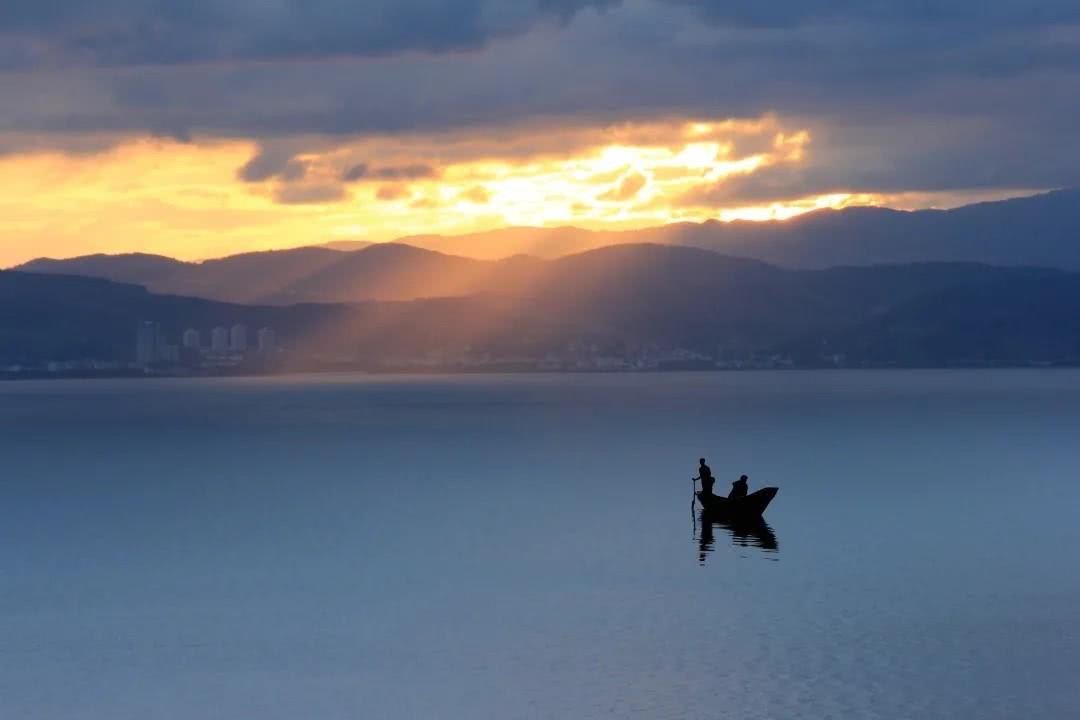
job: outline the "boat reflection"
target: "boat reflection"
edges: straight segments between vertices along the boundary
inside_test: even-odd
[[[698,515],[700,531],[698,535],[699,563],[704,564],[707,557],[715,548],[714,528],[719,528],[726,532],[734,546],[744,548],[757,548],[769,553],[777,553],[779,546],[776,536],[771,527],[762,518],[746,519],[734,519],[718,518],[704,511]]]

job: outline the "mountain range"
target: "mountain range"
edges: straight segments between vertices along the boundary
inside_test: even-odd
[[[147,254],[95,255],[60,260],[41,258],[14,269],[27,272],[81,275],[143,285],[154,293],[184,295],[228,302],[281,305],[312,302],[331,303],[457,297],[493,292],[504,293],[539,282],[546,275],[545,262],[609,246],[649,244],[702,249],[768,263],[786,269],[821,269],[829,267],[930,262],[978,263],[1080,270],[1080,190],[1063,190],[1034,196],[966,206],[952,210],[904,212],[880,208],[856,208],[815,211],[786,221],[682,223],[634,231],[592,231],[575,228],[512,228],[464,236],[412,236],[392,243],[370,244],[360,241],[343,241],[323,246],[243,254],[195,263]]]
[[[437,251],[486,259],[497,259],[518,253],[550,258],[615,244],[649,243],[695,247],[735,256],[756,259],[789,268],[817,269],[839,265],[863,265],[920,262],[979,262],[1004,265],[1031,265],[1080,270],[1080,189],[1066,189],[1031,196],[973,204],[949,210],[904,211],[875,207],[815,210],[784,221],[706,221],[702,223],[677,223],[639,230],[617,231],[592,231],[571,227],[549,228],[512,228],[461,236],[426,235],[402,238],[400,242]]]
[[[134,328],[143,320],[156,320],[174,343],[185,328],[206,329],[238,323],[274,327],[301,369],[314,358],[346,358],[359,367],[382,367],[409,358],[480,356],[515,358],[528,364],[552,357],[609,357],[631,359],[677,351],[712,361],[755,364],[768,357],[793,366],[982,366],[1080,363],[1080,274],[1062,270],[961,263],[926,263],[797,270],[695,248],[623,244],[549,260],[518,258],[491,264],[455,258],[469,268],[486,268],[474,277],[476,293],[446,298],[335,304],[240,304],[152,293],[139,286],[96,278],[9,271],[0,272],[0,365],[86,358],[129,361],[134,354]],[[361,258],[372,251],[448,261],[445,256],[413,248],[379,246],[352,254]],[[337,264],[315,271],[331,287]]]

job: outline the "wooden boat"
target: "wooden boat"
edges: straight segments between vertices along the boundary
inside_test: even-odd
[[[711,495],[703,495],[701,491],[696,492],[698,501],[706,512],[717,517],[752,518],[761,517],[767,507],[778,492],[778,487],[766,487],[740,498],[730,499],[726,497]]]

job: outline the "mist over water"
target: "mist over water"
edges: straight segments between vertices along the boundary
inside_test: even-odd
[[[0,389],[0,716],[18,718],[591,718],[1073,718],[1080,707],[1080,578],[1075,559],[1080,548],[1080,371],[823,372],[419,377],[331,376],[257,379],[6,383]],[[691,512],[691,478],[699,456],[707,456],[721,489],[744,472],[752,488],[780,486],[764,525],[748,529],[706,524]]]

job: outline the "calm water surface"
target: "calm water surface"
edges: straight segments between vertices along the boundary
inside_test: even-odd
[[[110,719],[554,718],[719,718],[1060,719],[1080,717],[1080,373],[1069,371],[825,372],[420,378],[335,377],[237,380],[7,383],[0,392],[0,717]],[[752,486],[780,485],[765,526],[749,531],[705,524],[690,512],[690,480],[703,453],[723,485],[746,471]]]

